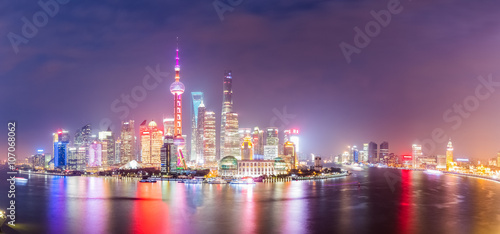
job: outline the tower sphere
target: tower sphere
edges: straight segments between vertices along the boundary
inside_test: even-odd
[[[175,81],[177,82],[172,83],[170,87],[170,89],[171,93],[176,95],[183,94],[185,89],[185,87],[183,83],[179,81]]]

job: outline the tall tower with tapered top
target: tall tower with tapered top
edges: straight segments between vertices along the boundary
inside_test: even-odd
[[[182,95],[185,90],[185,86],[180,80],[179,50],[177,44],[176,54],[175,77],[175,81],[170,86],[170,90],[174,97],[174,132],[173,137],[174,145],[176,145],[178,149],[177,151],[178,155],[178,166],[183,166],[186,170],[186,165],[182,151],[185,145],[185,141],[182,136]]]
[[[225,134],[226,122],[226,114],[232,112],[233,103],[232,96],[232,74],[231,70],[226,70],[224,75],[223,82],[223,97],[221,117],[220,136],[220,142],[218,152],[218,159],[220,159],[226,156],[224,152],[225,152],[225,138],[226,132]]]

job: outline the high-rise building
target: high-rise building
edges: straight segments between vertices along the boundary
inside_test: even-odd
[[[37,154],[31,156],[30,161],[32,167],[36,170],[41,170],[46,169],[45,164],[45,155],[42,149],[38,149],[40,150],[37,150]]]
[[[170,91],[174,96],[174,132],[173,139],[174,143],[177,147],[177,151],[178,165],[187,170],[186,162],[183,153],[184,148],[185,144],[185,141],[182,134],[182,95],[185,90],[185,86],[180,80],[179,50],[177,46],[176,53],[175,78],[175,80],[170,86]]]
[[[389,145],[387,141],[385,141],[381,143],[379,149],[379,155],[378,160],[381,161],[386,162],[389,156]]]
[[[96,140],[89,146],[89,158],[87,166],[90,167],[101,167],[102,165],[102,143]]]
[[[453,158],[453,148],[451,140],[451,137],[447,145],[446,158],[446,170],[450,170],[452,166]]]
[[[166,174],[174,172],[177,170],[177,151],[176,147],[173,143],[173,136],[170,134],[164,137],[163,145],[161,149],[161,155],[160,159],[161,161],[161,165],[160,169],[162,174]]]
[[[251,138],[252,131],[251,128],[240,128],[238,129],[239,139],[239,143],[242,144],[244,140],[244,138],[248,136],[249,137]]]
[[[161,148],[163,145],[163,132],[157,126],[156,122],[152,121],[146,126],[144,121],[140,126],[141,157],[141,161],[144,166],[151,166],[156,168],[160,168],[161,161],[160,158]]]
[[[357,149],[357,145],[356,147],[355,145],[351,147],[351,156],[352,162],[354,162],[358,163],[359,161],[359,150]]]
[[[93,141],[91,131],[91,126],[92,125],[88,124],[79,129],[77,129],[75,133],[74,144],[75,148],[84,147],[86,151],[85,156],[85,165],[88,161],[88,152],[89,146]]]
[[[120,159],[120,164],[125,164],[133,160],[135,160],[135,146],[136,142],[134,124],[134,120],[130,120],[127,122],[122,122],[121,132],[121,136]]]
[[[199,107],[203,102],[204,97],[203,92],[191,92],[191,117],[192,121],[191,130],[192,130],[191,134],[190,155],[189,161],[195,161],[197,160],[198,148],[197,150],[198,144],[197,142],[198,138],[198,130],[197,132],[198,124],[198,111]]]
[[[254,155],[264,156],[264,146],[265,145],[264,138],[264,131],[259,129],[258,127],[255,127],[253,132],[252,135],[254,146]]]
[[[278,145],[279,143],[278,132],[278,128],[274,127],[268,127],[266,133],[266,145]]]
[[[68,152],[69,136],[69,132],[65,130],[59,130],[58,132],[53,134],[54,146],[54,168],[57,168],[63,170],[68,169]]]
[[[299,161],[296,152],[296,148],[294,143],[290,141],[286,141],[284,145],[284,155],[288,157],[291,157],[292,161],[293,169],[298,169],[299,163]]]
[[[223,80],[223,96],[221,116],[220,137],[220,141],[219,148],[217,151],[217,155],[218,159],[220,159],[224,156],[226,151],[224,150],[225,144],[225,139],[226,133],[225,135],[227,113],[228,113],[232,112],[233,106],[232,93],[232,73],[230,70],[225,72]]]
[[[203,143],[204,147],[203,148],[204,164],[213,166],[212,164],[216,162],[216,126],[215,113],[212,111],[207,111],[205,112],[204,121],[204,138]]]
[[[419,159],[423,156],[422,151],[422,147],[421,145],[413,144],[412,147],[412,164],[413,168],[417,168],[420,167]]]
[[[368,160],[369,156],[368,158],[369,143],[364,143],[363,145],[363,149],[359,151],[360,157],[359,156],[359,161],[364,162],[368,162]]]
[[[254,149],[253,151],[254,146],[252,142],[252,138],[249,136],[245,136],[241,144],[241,159],[244,160],[253,160],[254,154]]]
[[[377,157],[377,144],[373,142],[370,142],[368,146],[368,159],[369,163],[376,163],[378,162]]]
[[[300,152],[299,135],[299,130],[297,129],[290,129],[284,131],[284,142],[285,142],[289,141],[293,143],[295,147],[295,153],[296,153],[298,158],[301,151]]]
[[[233,156],[239,160],[241,160],[240,150],[239,129],[238,118],[238,114],[233,112],[228,112],[230,113],[226,113],[226,123],[224,133],[225,133],[224,142],[225,142],[224,147],[224,152],[223,156]]]
[[[108,127],[107,131],[100,131],[98,135],[99,141],[101,141],[102,145],[103,166],[104,165],[111,165],[115,164],[115,141],[114,136],[110,128]]]
[[[164,130],[164,134],[167,135],[173,136],[174,134],[174,118],[164,118],[163,120]]]
[[[202,165],[204,160],[204,139],[205,117],[206,109],[204,104],[202,100],[198,108],[197,133],[196,134],[196,151],[197,149],[196,156],[197,154],[196,162],[198,165]]]
[[[83,147],[78,147],[80,148],[74,147],[69,147],[68,150],[68,169],[74,171],[83,171],[86,169],[86,165],[85,161],[87,154],[87,148]]]
[[[278,145],[265,145],[264,148],[264,160],[273,160],[277,158],[279,154],[279,152]]]
[[[120,155],[121,151],[120,152],[121,144],[121,140],[119,137],[115,142],[115,157],[113,165],[114,164],[120,164],[121,154]]]

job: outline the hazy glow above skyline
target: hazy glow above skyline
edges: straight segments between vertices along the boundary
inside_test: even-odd
[[[348,64],[337,45],[343,41],[352,42],[353,27],[362,27],[373,18],[369,11],[385,9],[388,2],[354,1],[313,1],[243,2],[221,22],[210,3],[166,2],[157,0],[146,3],[88,2],[70,2],[60,7],[59,11],[28,43],[19,45],[19,53],[14,52],[8,39],[1,41],[0,88],[1,122],[18,121],[18,154],[23,157],[35,154],[39,148],[51,152],[51,134],[58,129],[68,130],[72,140],[76,130],[89,123],[93,126],[93,134],[106,130],[98,127],[103,119],[110,119],[114,133],[118,132],[122,120],[134,119],[136,123],[153,119],[159,124],[164,117],[173,117],[173,99],[169,89],[174,73],[175,60],[172,55],[178,35],[182,49],[182,80],[188,93],[194,91],[204,92],[204,105],[216,114],[219,127],[222,96],[222,81],[225,70],[232,70],[234,111],[238,113],[240,127],[268,129],[273,123],[280,131],[296,127],[300,130],[300,150],[305,153],[314,153],[322,156],[337,155],[345,150],[345,145],[360,145],[366,142],[389,142],[391,153],[411,155],[411,146],[436,135],[434,129],[440,129],[445,141],[436,143],[434,155],[445,154],[448,138],[452,137],[455,158],[475,157],[483,160],[494,157],[500,149],[499,94],[498,88],[471,110],[466,108],[475,101],[468,96],[476,96],[476,87],[484,83],[476,77],[492,75],[494,82],[500,81],[500,50],[497,40],[500,3],[486,2],[479,4],[461,0],[451,3],[447,1],[420,1],[403,4],[403,12],[392,16],[391,22]],[[0,25],[4,32],[21,33],[22,17],[29,18],[40,9],[36,2],[0,3],[5,10]],[[143,85],[148,66],[154,70],[157,66],[168,75],[159,80],[150,79],[147,84],[157,83],[140,102],[135,101],[125,118],[111,109],[112,103],[126,95],[132,96],[135,87]],[[448,121],[442,116],[449,111],[448,116],[462,119],[458,128],[455,121]],[[190,121],[183,121],[185,133],[190,131]],[[183,119],[190,118],[189,108],[184,108]],[[464,114],[456,109],[455,105],[463,105]],[[0,141],[6,142],[6,134],[1,134]],[[283,121],[287,113],[295,117]],[[488,89],[482,89],[479,94],[485,94]],[[182,105],[189,105],[186,97]]]

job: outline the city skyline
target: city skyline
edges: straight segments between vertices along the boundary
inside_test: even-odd
[[[50,135],[58,129],[67,129],[73,137],[73,130],[90,123],[96,132],[107,130],[99,127],[101,120],[108,118],[113,124],[113,132],[117,135],[122,121],[135,120],[138,134],[138,123],[145,119],[153,119],[158,123],[172,111],[173,101],[166,91],[173,75],[171,52],[176,36],[180,36],[183,52],[183,78],[187,93],[198,91],[205,93],[205,106],[216,113],[216,125],[220,127],[221,82],[224,70],[232,70],[234,78],[233,86],[234,112],[238,113],[239,127],[250,128],[258,126],[264,130],[274,122],[280,131],[292,128],[301,129],[301,151],[326,156],[341,154],[347,145],[355,144],[360,148],[364,142],[390,142],[390,151],[399,154],[411,154],[411,145],[422,139],[430,138],[435,127],[444,129],[447,136],[444,142],[437,144],[433,155],[445,154],[448,136],[453,139],[455,156],[487,159],[495,156],[500,149],[499,125],[494,124],[500,113],[494,108],[500,97],[496,91],[468,116],[455,131],[452,124],[444,121],[442,115],[456,103],[461,104],[482,82],[476,78],[493,74],[493,80],[498,80],[498,69],[494,63],[497,59],[492,42],[477,35],[466,38],[476,42],[466,44],[464,39],[446,46],[440,51],[430,52],[437,44],[432,44],[412,58],[405,57],[408,62],[397,62],[390,52],[383,63],[375,61],[373,50],[391,50],[388,46],[402,29],[401,23],[423,8],[426,4],[406,5],[405,12],[394,17],[390,25],[360,54],[354,54],[351,63],[347,64],[338,49],[338,42],[349,40],[353,27],[363,25],[370,20],[370,15],[339,27],[342,34],[327,42],[321,40],[320,33],[329,29],[326,23],[319,23],[320,30],[311,38],[296,40],[273,50],[281,40],[255,36],[255,32],[273,29],[281,25],[289,29],[298,22],[285,19],[272,21],[251,8],[251,4],[245,3],[240,6],[221,23],[214,12],[205,13],[212,20],[206,23],[210,29],[222,28],[235,30],[227,35],[232,42],[226,50],[216,50],[228,41],[196,38],[185,29],[165,30],[171,28],[170,23],[160,23],[159,28],[148,28],[145,39],[138,41],[126,41],[113,46],[108,43],[119,42],[118,37],[111,36],[106,42],[97,40],[89,49],[81,45],[52,56],[45,55],[69,46],[51,44],[58,41],[50,34],[62,28],[62,19],[69,19],[63,6],[57,20],[52,21],[27,44],[20,45],[18,54],[13,54],[8,40],[3,41],[2,47],[11,53],[0,71],[9,88],[1,86],[2,108],[9,111],[1,115],[1,121],[14,120],[19,124],[18,150],[21,157],[31,156],[39,147],[50,153]],[[121,118],[122,112],[114,113],[109,106],[123,94],[130,94],[134,87],[141,84],[143,77],[148,74],[147,66],[155,71],[157,64],[162,72],[169,73],[155,89],[147,92],[147,97],[133,108],[125,118]],[[292,14],[312,15],[321,12],[320,7],[334,7],[328,4],[315,2],[307,9],[300,9],[291,2]],[[239,34],[250,36],[261,47],[254,50],[242,49],[251,44],[244,42],[236,43]],[[414,39],[404,38],[410,44],[420,40],[430,43],[441,38],[425,34]],[[12,24],[7,29],[16,33],[23,24],[14,10]],[[490,19],[489,4],[474,6],[470,10],[485,12],[484,23]],[[101,65],[97,63],[94,48],[103,47],[103,59],[109,60]],[[383,9],[381,4],[359,4],[366,11]],[[280,121],[278,112],[296,116],[287,123]],[[185,114],[183,126],[186,135],[190,133],[190,117]],[[311,53],[320,55],[317,62],[307,62],[303,58]],[[442,57],[452,60],[437,66],[431,62]],[[458,20],[454,27],[470,27],[465,19]],[[153,7],[140,6],[137,10],[126,8],[129,12],[142,12]],[[253,26],[249,33],[242,34],[243,25]],[[239,58],[233,48],[250,54]],[[479,31],[488,32],[488,24],[480,24]],[[117,32],[129,34],[117,26],[110,26]],[[68,20],[73,26],[83,26],[76,20]],[[432,28],[446,30],[447,25],[443,24]],[[157,13],[144,21],[156,21]],[[252,22],[242,22],[252,16],[257,17]],[[134,48],[120,53],[113,53],[124,48]],[[82,8],[92,9],[92,5],[81,4]],[[456,66],[466,62],[473,64],[465,67]],[[405,46],[405,52],[418,53]],[[27,70],[16,67],[31,65]],[[467,44],[467,51],[458,49]],[[97,35],[91,34],[91,39],[99,39]],[[324,53],[321,48],[333,48]],[[320,13],[315,19],[327,16]],[[430,15],[439,14],[428,9]],[[420,22],[418,26],[426,26],[425,22]],[[131,51],[139,51],[136,57]],[[174,20],[181,17],[173,14]],[[213,35],[206,29],[206,35]],[[186,97],[183,105],[188,105]],[[138,61],[139,56],[146,58]]]

